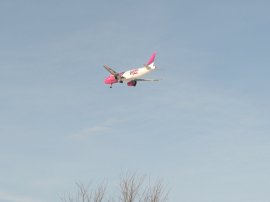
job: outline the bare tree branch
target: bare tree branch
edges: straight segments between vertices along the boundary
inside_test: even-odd
[[[128,173],[121,179],[120,184],[121,194],[120,201],[123,202],[135,202],[137,196],[138,196],[140,189],[141,186],[144,180],[144,178],[142,177],[138,178],[134,172],[134,174],[130,174]]]
[[[89,187],[86,187],[84,184],[80,183],[76,183],[77,187],[78,187],[77,202],[91,202],[91,198],[92,194],[91,191],[89,194],[88,191]]]
[[[163,184],[161,180],[158,181],[152,185],[151,181],[150,183],[149,181],[149,185],[145,188],[143,193],[140,199],[140,202],[163,202],[167,201],[167,199],[168,193],[165,193],[165,189]]]
[[[93,198],[93,202],[102,202],[104,198],[106,190],[106,186],[102,185],[100,185],[96,190]]]
[[[149,181],[145,186],[145,176],[139,176],[135,173],[132,174],[128,172],[126,174],[121,176],[119,185],[120,187],[120,192],[118,196],[118,200],[115,200],[113,197],[109,200],[105,198],[107,187],[107,185],[102,184],[98,186],[98,187],[94,189],[90,189],[90,187],[86,186],[82,183],[76,183],[77,187],[77,192],[75,196],[70,195],[72,194],[67,194],[60,198],[62,202],[106,202],[104,201],[111,202],[117,202],[115,201],[122,202],[166,202],[168,198],[168,193],[165,192],[164,183],[160,180],[153,184]]]

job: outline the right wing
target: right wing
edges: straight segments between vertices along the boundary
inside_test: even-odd
[[[135,79],[133,80],[140,81],[159,81],[159,79]]]

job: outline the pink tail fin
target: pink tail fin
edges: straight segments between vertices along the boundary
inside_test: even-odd
[[[154,52],[151,56],[147,64],[148,65],[152,64],[154,62],[156,54],[156,52]]]

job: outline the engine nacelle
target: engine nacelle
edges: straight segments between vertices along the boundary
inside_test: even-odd
[[[134,87],[137,85],[137,81],[133,80],[127,83],[128,86],[134,86]]]

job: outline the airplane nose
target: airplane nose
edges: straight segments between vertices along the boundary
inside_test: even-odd
[[[109,77],[105,78],[104,83],[106,84],[110,84],[117,83],[117,80],[115,80],[114,76],[110,75],[112,76],[107,76]]]
[[[106,77],[108,78],[105,78],[104,83],[106,84],[110,84],[111,82],[110,81],[110,77]]]

